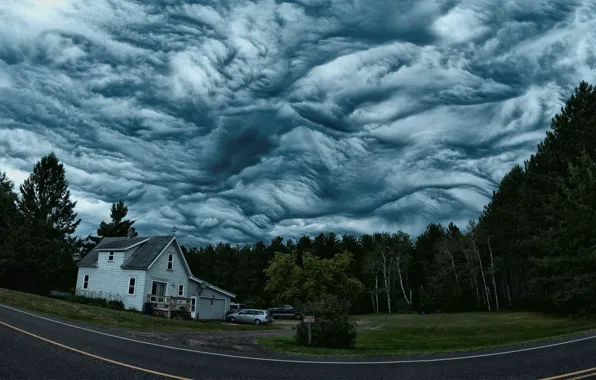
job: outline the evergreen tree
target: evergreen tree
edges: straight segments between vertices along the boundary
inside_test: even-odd
[[[124,203],[122,199],[117,203],[112,204],[110,216],[112,221],[109,223],[102,221],[97,231],[97,235],[101,237],[124,237],[128,236],[129,231],[135,221],[125,219],[128,213],[128,207]],[[134,236],[138,236],[138,234],[135,230]]]
[[[4,172],[0,172],[0,235],[3,239],[0,239],[0,287],[13,287],[14,279],[15,274],[19,274],[20,263],[17,251],[18,244],[17,239],[22,232],[16,205],[17,195],[13,190],[14,184],[8,178]]]
[[[18,200],[18,208],[25,218],[36,225],[48,227],[64,238],[74,233],[80,222],[75,211],[76,202],[70,199],[70,192],[63,165],[58,160],[53,152],[39,160],[34,167],[33,171],[20,187],[21,196]]]
[[[71,236],[81,222],[74,209],[77,203],[70,199],[70,194],[64,168],[54,153],[50,153],[35,164],[33,171],[20,187],[21,194],[17,201],[17,205],[23,220],[23,229],[35,237],[24,241],[19,246],[20,256],[19,260],[23,268],[21,278],[25,280],[17,286],[30,291],[44,294],[52,288],[70,290],[75,281],[77,268],[73,259],[76,253],[76,239]]]

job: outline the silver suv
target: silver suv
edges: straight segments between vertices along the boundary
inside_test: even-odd
[[[228,322],[233,323],[248,323],[258,325],[265,324],[269,324],[274,322],[268,310],[245,309],[238,312],[232,313],[227,316]]]
[[[226,314],[226,316],[233,313],[236,313],[247,308],[245,304],[231,303],[228,311]]]

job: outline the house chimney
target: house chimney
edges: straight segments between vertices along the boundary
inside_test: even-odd
[[[130,227],[128,231],[127,236],[129,238],[133,238],[135,235],[135,231],[134,227]]]

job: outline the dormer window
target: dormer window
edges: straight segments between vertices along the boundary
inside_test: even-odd
[[[110,262],[114,261],[114,251],[109,251],[108,256],[108,261]]]
[[[172,271],[173,269],[173,262],[174,256],[173,254],[169,254],[168,258],[167,269],[167,270]]]

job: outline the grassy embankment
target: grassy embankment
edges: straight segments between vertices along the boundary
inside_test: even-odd
[[[358,325],[358,337],[354,348],[347,350],[332,349],[300,346],[296,343],[293,336],[260,338],[258,342],[277,352],[308,355],[351,355],[358,356],[433,353],[488,348],[528,342],[596,329],[596,320],[571,320],[530,313],[494,312],[492,313],[464,313],[421,315],[413,314],[384,314],[359,316],[355,317]]]
[[[142,330],[167,331],[200,330],[218,330],[247,331],[269,329],[273,327],[231,324],[221,321],[190,321],[153,317],[129,311],[122,311],[81,304],[20,292],[0,288],[0,304],[12,306],[74,321],[98,325],[137,329]]]

